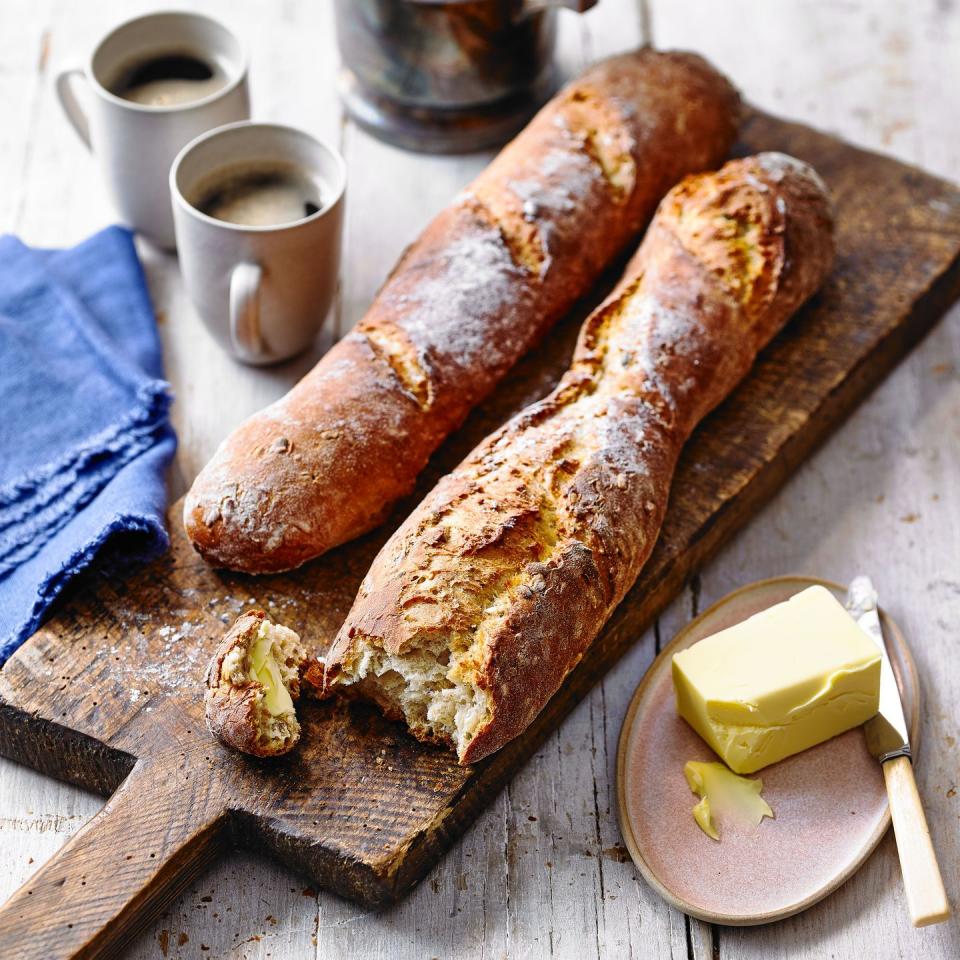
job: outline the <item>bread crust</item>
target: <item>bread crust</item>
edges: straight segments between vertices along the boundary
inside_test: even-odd
[[[739,98],[729,82],[697,55],[644,49],[599,63],[558,94],[472,184],[441,212],[402,256],[365,316],[288,395],[244,423],[224,442],[193,484],[183,508],[186,531],[195,548],[212,564],[258,574],[292,568],[378,525],[399,498],[409,493],[431,454],[516,362],[589,289],[604,267],[635,238],[668,188],[687,173],[716,167],[732,145],[739,116]]]
[[[833,259],[832,217],[825,187],[809,166],[775,153],[727,163],[721,172],[688,178],[667,195],[617,289],[584,323],[571,366],[555,390],[486,439],[426,497],[379,552],[327,659],[326,692],[356,681],[363,650],[375,648],[399,655],[414,649],[448,647],[455,673],[486,694],[487,715],[458,750],[461,763],[477,762],[523,732],[575,666],[635,580],[653,549],[667,506],[672,477],[682,445],[698,422],[730,393],[752,365],[757,353],[825,279]],[[413,723],[414,735],[435,739],[438,731]]]

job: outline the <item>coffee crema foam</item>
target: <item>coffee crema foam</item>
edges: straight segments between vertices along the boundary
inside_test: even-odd
[[[225,222],[250,226],[269,226],[293,222],[314,215],[324,206],[321,191],[315,178],[300,166],[290,163],[264,163],[240,164],[223,168],[208,175],[193,193],[192,205],[206,215]]]
[[[163,53],[140,58],[119,72],[119,76],[109,87],[111,92],[125,100],[145,106],[166,107],[185,105],[205,98],[225,88],[230,78],[219,64],[188,53]]]

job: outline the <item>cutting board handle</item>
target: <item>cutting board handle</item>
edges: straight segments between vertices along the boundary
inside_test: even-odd
[[[0,957],[21,960],[60,960],[115,956],[122,946],[165,907],[229,842],[227,813],[222,805],[214,812],[204,785],[195,783],[189,768],[172,758],[168,764],[140,760],[101,811],[79,831],[0,908]]]

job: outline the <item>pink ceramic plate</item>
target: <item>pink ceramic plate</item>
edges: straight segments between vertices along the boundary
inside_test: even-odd
[[[691,623],[662,651],[636,690],[626,714],[618,748],[617,783],[619,824],[631,856],[648,883],[666,900],[688,914],[715,923],[737,925],[765,923],[797,913],[831,893],[858,869],[881,840],[891,821],[881,768],[867,751],[861,727],[757,772],[776,819],[765,819],[757,828],[721,823],[721,842],[711,840],[697,827],[690,812],[698,799],[688,789],[682,769],[686,760],[717,760],[711,750],[675,712],[670,659],[675,652],[778,602],[811,585],[821,583],[843,600],[845,589],[831,582],[796,576],[761,581],[730,594]],[[919,692],[915,668],[902,632],[883,612],[881,618],[915,748],[918,730]]]

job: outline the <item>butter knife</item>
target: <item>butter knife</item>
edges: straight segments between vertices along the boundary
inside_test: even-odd
[[[914,777],[908,731],[899,691],[888,653],[877,608],[877,595],[869,576],[858,576],[850,583],[846,607],[863,631],[873,640],[881,654],[879,712],[863,726],[868,748],[882,765],[907,899],[913,925],[918,927],[946,921],[951,912]]]

